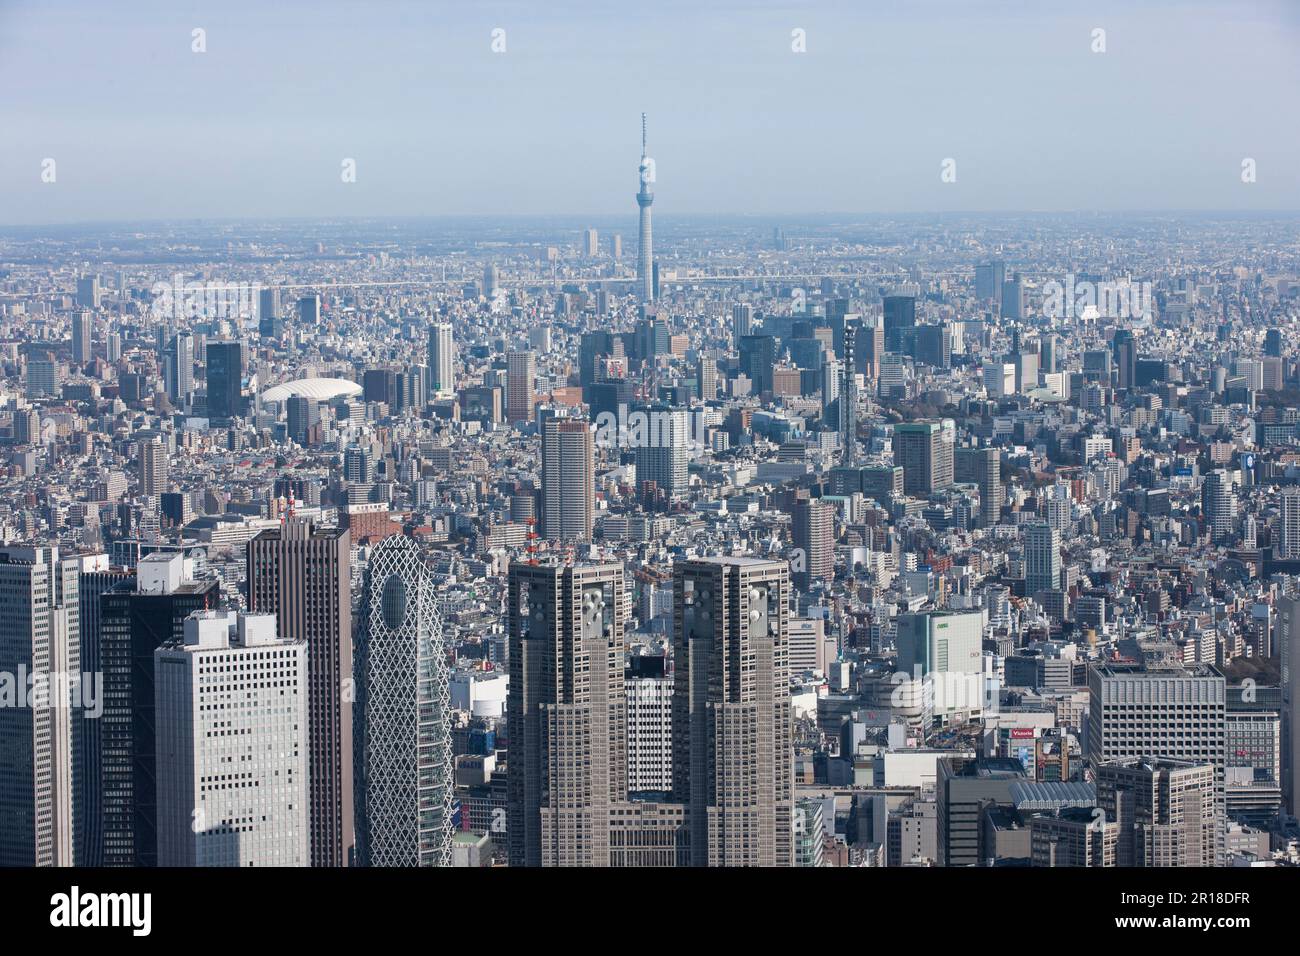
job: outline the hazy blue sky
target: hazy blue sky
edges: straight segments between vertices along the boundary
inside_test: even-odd
[[[657,160],[656,212],[791,214],[951,210],[1300,209],[1300,2],[1177,0],[1114,2],[765,2],[761,0],[605,2],[335,2],[331,0],[111,2],[0,1],[0,223],[245,216],[634,213],[641,110],[650,113],[650,152]],[[356,159],[357,182],[339,181],[343,158]],[[207,53],[190,52],[194,27],[206,29]],[[1256,159],[1257,183],[1241,183],[1241,162]],[[957,182],[940,182],[941,162],[956,159]],[[491,52],[491,30],[506,30],[506,53]],[[806,30],[807,53],[790,51],[794,28]],[[56,160],[57,182],[41,183],[41,162]],[[1094,27],[1106,30],[1106,53],[1091,52]]]

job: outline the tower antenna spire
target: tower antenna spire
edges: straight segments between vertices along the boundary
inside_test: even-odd
[[[645,156],[647,151],[646,147],[647,143],[647,115],[644,111],[642,114],[642,155]]]

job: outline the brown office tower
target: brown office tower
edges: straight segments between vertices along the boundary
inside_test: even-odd
[[[1205,867],[1222,865],[1221,807],[1217,795],[1217,773],[1213,763],[1144,756],[1101,765],[1097,770],[1096,795],[1098,808],[1105,813],[1105,820],[1119,823],[1116,866],[1159,867]]]
[[[280,639],[308,643],[309,784],[312,867],[348,866],[354,845],[352,715],[353,650],[352,645],[350,534],[346,529],[315,528],[308,518],[289,517],[281,529],[264,531],[247,544],[248,601],[251,613],[275,613]]]
[[[675,800],[685,804],[689,835],[689,861],[693,866],[793,865],[793,751],[788,675],[788,563],[728,557],[684,561],[676,566],[674,576],[674,620],[673,783]]]
[[[627,776],[622,614],[623,572],[621,564],[574,566],[512,564],[508,578],[508,619],[510,683],[507,710],[510,739],[507,777],[509,865],[514,866],[610,866],[610,805],[625,801]]]
[[[793,543],[796,550],[792,563],[794,582],[797,587],[806,591],[816,582],[832,582],[834,575],[834,548],[835,516],[833,506],[820,500],[801,497],[794,504],[792,526]]]
[[[510,423],[532,421],[534,416],[533,406],[536,368],[534,352],[528,351],[520,351],[514,350],[507,353],[506,398],[506,420]]]

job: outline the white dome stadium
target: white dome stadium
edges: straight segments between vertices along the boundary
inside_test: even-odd
[[[282,402],[291,397],[297,396],[310,398],[320,401],[327,401],[336,397],[360,394],[363,390],[359,384],[350,380],[335,378],[305,378],[267,388],[261,395],[262,402]]]

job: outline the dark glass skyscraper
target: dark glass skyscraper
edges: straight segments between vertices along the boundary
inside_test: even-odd
[[[224,421],[241,416],[244,411],[241,384],[243,365],[243,345],[235,341],[208,342],[206,347],[207,367],[207,405],[209,418]]]
[[[183,639],[184,621],[193,611],[214,608],[220,595],[217,581],[194,582],[185,576],[185,558],[178,552],[159,552],[140,559],[135,578],[122,581],[101,596],[101,660],[103,669],[102,760],[102,865],[109,867],[155,866],[157,858],[154,651],[167,642]]]

